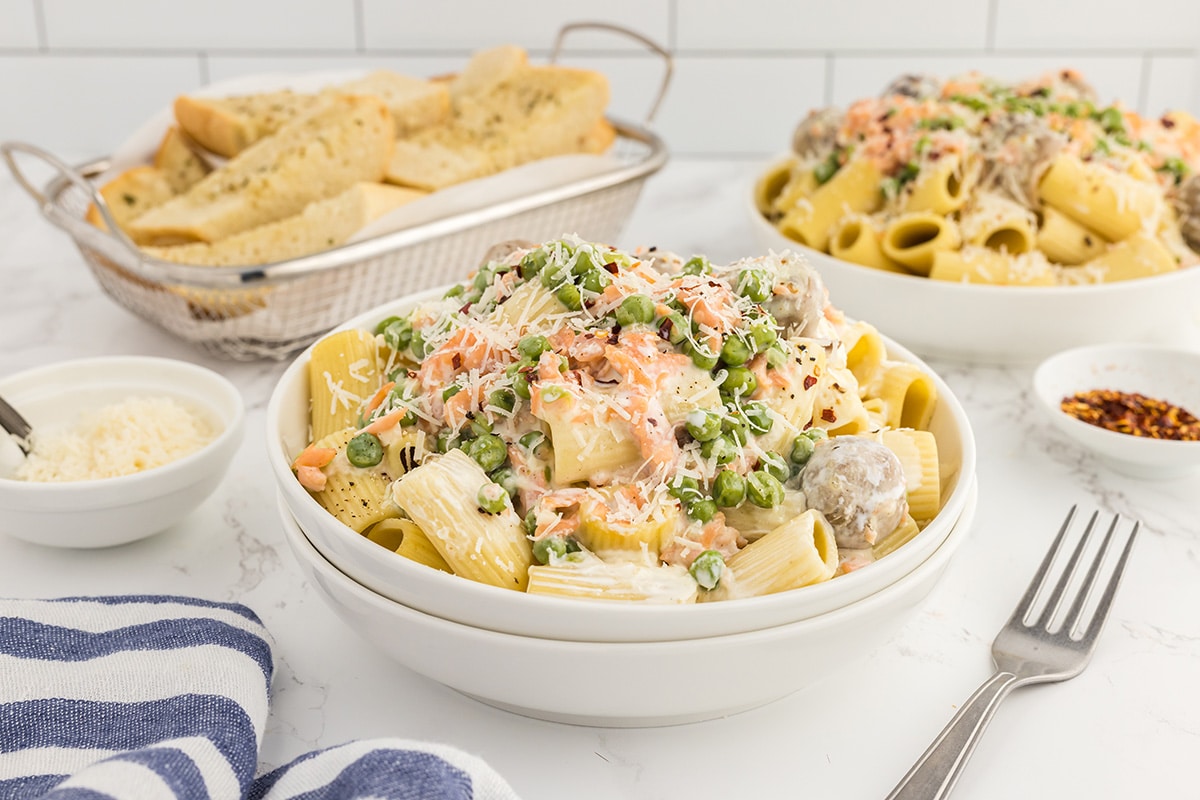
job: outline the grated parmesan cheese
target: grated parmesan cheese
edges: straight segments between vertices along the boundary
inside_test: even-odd
[[[17,467],[15,478],[35,482],[65,482],[102,479],[131,474],[161,466],[179,459],[199,449],[215,438],[216,433],[208,422],[177,401],[167,397],[130,397],[118,403],[88,412],[70,429],[42,434],[34,433],[32,453]]]

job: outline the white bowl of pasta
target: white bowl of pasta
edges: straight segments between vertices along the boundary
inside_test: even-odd
[[[877,542],[836,548],[827,521],[800,488],[803,469],[793,461],[774,504],[745,490],[755,507],[734,502],[717,490],[717,480],[701,480],[695,498],[677,498],[674,484],[656,495],[672,525],[670,539],[637,538],[614,558],[613,536],[604,517],[581,520],[570,550],[538,554],[536,546],[568,514],[584,514],[591,497],[613,490],[593,474],[602,471],[601,458],[583,459],[568,493],[574,507],[546,522],[527,512],[528,533],[517,533],[516,503],[534,513],[547,504],[548,486],[540,494],[485,497],[489,480],[479,469],[481,433],[443,454],[416,446],[413,437],[439,438],[423,418],[407,420],[408,427],[375,453],[375,467],[352,467],[349,439],[382,427],[356,411],[387,391],[375,358],[391,359],[388,335],[371,333],[383,322],[428,313],[446,292],[438,291],[407,297],[356,317],[297,358],[282,375],[268,406],[269,457],[284,503],[311,543],[336,567],[367,588],[421,612],[482,629],[559,640],[652,642],[724,635],[765,628],[820,615],[870,596],[903,577],[937,550],[962,515],[975,469],[974,441],[965,413],[946,385],[912,354],[862,324],[845,324],[855,338],[845,365],[822,361],[825,372],[809,381],[801,358],[778,368],[823,399],[857,386],[855,371],[873,371],[865,404],[855,391],[820,413],[813,399],[803,414],[822,416],[821,424],[845,435],[800,434],[783,415],[800,390],[771,404],[748,400],[741,409],[767,412],[787,438],[790,459],[859,446],[894,465],[891,491],[905,495],[905,512]],[[695,515],[738,524],[736,551],[760,553],[775,540],[765,535],[781,527],[808,543],[799,558],[816,558],[814,578],[752,593],[752,571],[742,558],[742,577],[712,589],[703,587],[695,570],[674,566],[665,545],[700,533]],[[522,554],[519,574],[509,589],[510,574],[465,580],[466,570],[450,563],[457,553],[481,553],[480,537],[461,545],[440,538],[476,528],[481,518],[489,527],[509,519]],[[574,468],[565,455],[574,437],[592,435],[589,425],[574,424],[568,429],[546,426],[547,440],[560,443],[537,473],[558,476]],[[331,426],[323,418],[339,409],[342,387],[360,383],[360,400],[347,403],[355,409]],[[670,439],[683,453],[703,451],[680,423]],[[378,408],[366,415],[387,425],[410,413],[407,408]],[[508,459],[519,458],[529,438],[506,433]],[[320,463],[319,489],[300,483],[302,469]],[[773,483],[751,474],[765,470],[770,458],[764,451],[745,482]],[[688,505],[720,499],[720,517]],[[876,433],[890,413],[895,429],[910,425],[922,430]],[[437,396],[451,399],[459,393],[445,380],[437,384]],[[488,412],[486,422],[500,435],[504,422]],[[698,381],[690,364],[671,373]],[[423,365],[438,363],[441,348],[427,353]],[[540,353],[541,366],[551,366],[554,348]],[[645,564],[652,541],[658,541],[657,559]],[[687,413],[687,426],[704,421],[707,415]],[[551,374],[571,376],[574,359]],[[787,346],[795,348],[815,340],[796,336]],[[641,537],[644,528],[629,524],[620,529]],[[736,575],[737,554],[728,557],[728,574]],[[497,500],[499,512],[484,512],[486,500]],[[865,435],[849,436],[850,424],[862,425]],[[598,574],[607,581],[601,588],[586,582]],[[421,474],[439,476],[434,484],[414,479]],[[759,433],[741,440],[757,444],[767,441]],[[505,470],[502,450],[493,477]],[[547,372],[536,393],[553,384]],[[354,482],[354,491],[328,490]],[[518,419],[523,406],[507,409]],[[597,527],[607,538],[597,546]],[[662,519],[649,511],[642,521]],[[789,264],[809,274],[801,262]]]
[[[933,554],[898,580],[866,598],[813,618],[748,632],[683,640],[616,643],[560,640],[486,630],[428,614],[367,589],[336,568],[313,546],[283,503],[280,508],[286,540],[308,582],[347,626],[405,667],[485,703],[526,716],[573,724],[613,727],[643,727],[689,723],[718,718],[772,702],[811,685],[880,647],[896,634],[936,584],[969,531],[975,511],[975,490],[972,484],[961,519]],[[698,689],[694,680],[661,678],[694,674],[700,664],[706,674],[754,678],[723,681],[719,689]]]
[[[789,156],[770,166],[754,183],[750,214],[761,245],[775,248],[805,246],[846,312],[870,321],[923,355],[992,361],[1035,361],[1063,348],[1118,340],[1178,344],[1181,338],[1200,339],[1200,123],[1186,112],[1169,111],[1153,118],[1099,99],[1078,72],[1066,68],[1016,83],[973,73],[955,77],[903,75],[876,96],[812,112],[794,130]]]
[[[869,268],[804,246],[786,237],[760,213],[750,192],[745,206],[758,245],[765,250],[798,250],[819,270],[831,294],[849,315],[870,321],[882,332],[928,358],[983,363],[1032,364],[1060,350],[1086,345],[1121,341],[1194,346],[1200,344],[1200,267],[1191,267],[1156,276],[1114,283],[1068,286],[999,286],[945,281]]]

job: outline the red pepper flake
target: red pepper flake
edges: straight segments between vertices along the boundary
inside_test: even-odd
[[[811,375],[807,375],[804,379],[803,385],[805,390],[808,390],[818,383],[818,379]]]
[[[456,353],[452,354],[451,365],[454,370],[458,370],[462,366],[463,360],[461,353]]]
[[[1111,390],[1091,390],[1063,398],[1059,406],[1066,414],[1089,424],[1119,433],[1148,438],[1188,441],[1200,441],[1200,420],[1186,410],[1168,401],[1150,397],[1137,393],[1128,393]]]
[[[836,415],[832,408],[826,408],[821,413],[821,418],[825,421],[831,423],[836,422]]]
[[[603,268],[610,273],[614,275],[618,274],[619,270],[619,266],[614,262],[610,262],[603,265]]]

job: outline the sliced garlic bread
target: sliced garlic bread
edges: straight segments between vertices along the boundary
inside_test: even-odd
[[[528,66],[528,58],[525,49],[511,45],[503,45],[475,53],[461,73],[449,80],[449,90],[452,97],[485,96],[501,84],[514,78]]]
[[[160,205],[174,197],[175,193],[166,173],[154,166],[138,166],[125,171],[104,185],[99,190],[119,228],[132,238],[129,223],[150,209]],[[104,230],[109,229],[95,204],[89,206],[86,215],[87,221]]]
[[[165,134],[155,155],[153,162],[154,166],[163,172],[175,193],[182,193],[208,174],[211,170],[193,151],[185,141],[178,127],[172,126]]]
[[[398,143],[387,172],[387,181],[401,185],[434,190],[470,179],[488,175],[538,159],[574,152],[594,152],[605,140],[606,130],[598,127],[609,99],[609,86],[604,76],[595,72],[556,66],[523,67],[485,95],[456,95],[451,119],[444,124],[428,128]]]
[[[273,133],[298,118],[313,112],[321,103],[321,98],[312,94],[300,94],[287,90],[273,92],[224,98],[208,98],[181,96],[174,101],[174,114],[177,122],[184,132],[203,147],[230,159],[264,137]]]
[[[179,263],[213,266],[243,266],[273,263],[322,251],[342,244],[368,224],[394,209],[423,196],[423,192],[375,183],[359,182],[337,196],[312,203],[299,214],[234,235],[214,243],[196,243],[167,247],[146,247],[143,251],[154,257]]]
[[[444,120],[450,112],[450,94],[446,86],[422,79],[407,76],[387,70],[377,70],[361,79],[339,85],[328,91],[337,94],[366,94],[378,97],[385,102],[392,114],[396,137],[402,137]]]
[[[341,96],[325,98],[317,112],[298,119],[248,149],[174,199],[148,211],[130,224],[135,242],[148,245],[172,245],[198,241],[212,242],[298,213],[310,203],[337,195],[359,181],[380,181],[390,159],[394,145],[392,117],[383,101],[371,96]]]

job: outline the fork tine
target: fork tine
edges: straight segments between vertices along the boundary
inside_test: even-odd
[[[1009,624],[1018,623],[1023,627],[1025,618],[1030,613],[1046,579],[1052,564],[1061,547],[1066,534],[1072,523],[1078,507],[1074,504],[1070,509],[1060,529],[1037,571],[1031,579],[1027,589],[1015,608],[1011,618]]]
[[[1135,540],[1140,530],[1140,522],[1135,522],[1117,563],[1110,577],[1104,593],[1098,602],[1095,612],[1083,634],[1082,641],[1089,647],[1095,642],[1104,624],[1122,578],[1124,570]]]
[[[1093,513],[1089,520],[1084,532],[1071,555],[1059,579],[1051,593],[1042,612],[1034,625],[1048,630],[1053,619],[1060,609],[1065,591],[1077,570],[1082,554],[1085,549],[1093,531],[1098,517],[1098,511]]]
[[[1069,609],[1064,619],[1062,630],[1069,636],[1077,625],[1087,602],[1090,598],[1099,575],[1100,569],[1107,556],[1115,531],[1120,520],[1120,514],[1114,516],[1101,545],[1090,566],[1082,584],[1076,593]]]

